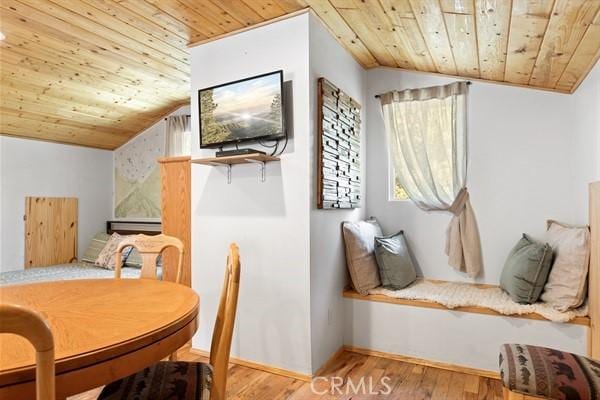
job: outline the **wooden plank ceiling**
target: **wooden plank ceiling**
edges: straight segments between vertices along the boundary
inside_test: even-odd
[[[108,149],[116,148],[172,110],[189,101],[189,44],[199,43],[309,7],[318,15],[340,42],[366,68],[385,66],[502,82],[570,93],[576,89],[600,56],[600,0],[0,0],[0,30],[5,37],[0,43],[0,133]]]

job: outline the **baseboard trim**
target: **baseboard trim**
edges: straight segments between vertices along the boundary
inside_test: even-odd
[[[499,373],[491,371],[442,362],[422,359],[414,357],[368,349],[344,345],[343,350],[364,355],[373,356],[425,366],[437,368],[467,374],[481,376],[494,379],[499,379],[500,377]]]
[[[407,356],[351,346],[344,345],[335,352],[329,358],[313,375],[305,374],[243,359],[235,357],[230,357],[230,363],[298,380],[306,382],[311,382],[313,377],[320,376],[329,368],[333,365],[343,352],[350,352],[368,356],[372,356],[424,366],[442,369],[450,371],[496,379],[500,378],[499,373],[492,371],[468,367],[459,365]],[[191,348],[187,351],[194,355],[209,358],[210,352],[203,350]]]
[[[325,371],[333,365],[342,354],[345,350],[344,346],[343,345],[335,352],[321,365],[313,375],[313,377],[321,376]]]
[[[311,382],[313,375],[303,374],[293,371],[271,366],[235,357],[230,357],[230,363],[278,375],[287,377],[298,380],[307,382]],[[208,351],[192,348],[189,351],[191,354],[204,357],[209,358],[210,353]]]

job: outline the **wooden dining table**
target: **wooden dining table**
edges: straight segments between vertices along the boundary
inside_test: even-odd
[[[147,279],[94,279],[37,283],[0,287],[0,302],[20,305],[38,311],[47,321],[54,336],[56,367],[56,390],[58,400],[111,382],[141,370],[165,358],[187,343],[196,331],[199,307],[199,297],[191,288],[170,282]],[[27,340],[13,334],[0,334],[0,400],[35,399],[35,352]]]

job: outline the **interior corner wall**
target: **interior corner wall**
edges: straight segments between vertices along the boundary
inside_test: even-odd
[[[81,256],[95,234],[105,230],[105,222],[111,218],[113,168],[111,151],[4,136],[0,137],[0,272],[24,269],[24,231],[25,197],[31,196],[64,197],[78,197],[78,254]]]
[[[287,104],[288,131],[291,136],[280,162],[266,163],[266,182],[260,182],[259,167],[254,164],[234,165],[232,172],[232,182],[227,184],[226,168],[192,164],[192,286],[201,296],[199,330],[193,340],[193,348],[209,349],[229,243],[238,242],[241,259],[241,278],[237,316],[231,356],[306,374],[311,374],[310,289],[310,237],[309,224],[311,199],[309,103],[309,17],[307,13],[297,16],[191,48],[191,101],[193,158],[214,156],[214,150],[199,149],[199,122],[197,93],[199,89],[282,69],[284,73],[284,100]],[[255,142],[249,147],[260,147]]]
[[[365,179],[365,161],[367,136],[365,131],[366,123],[365,105],[366,75],[365,71],[339,43],[331,35],[322,24],[318,18],[311,14],[310,21],[310,104],[311,158],[310,163],[311,167],[310,260],[311,334],[312,358],[313,373],[328,360],[327,359],[343,345],[344,315],[343,300],[341,296],[342,290],[348,281],[341,230],[342,221],[356,221],[364,218],[366,205],[363,197],[361,201],[361,208],[352,210],[320,210],[316,208],[316,200],[317,129],[317,79],[324,77],[340,88],[363,106],[361,113],[362,122],[361,127],[361,159],[363,164],[361,189],[364,196],[366,188]]]
[[[585,148],[584,156],[580,161],[584,163],[586,159],[591,158],[595,161],[593,171],[589,181],[600,181],[600,61],[596,65],[572,96],[573,106],[575,113],[573,117],[576,121],[575,130],[584,134],[574,137],[582,141]]]
[[[600,65],[596,67],[573,95],[474,81],[469,90],[468,121],[469,155],[467,184],[477,219],[481,238],[484,262],[484,274],[477,280],[497,285],[507,254],[524,232],[539,238],[544,234],[547,218],[574,224],[588,224],[588,183],[598,177],[598,147],[600,103]],[[445,233],[450,217],[447,213],[422,211],[409,201],[388,201],[388,160],[380,105],[373,95],[394,89],[417,88],[449,83],[456,79],[420,73],[380,68],[368,71],[367,118],[368,141],[367,146],[367,214],[378,217],[385,234],[403,229],[424,277],[446,280],[467,280],[465,276],[449,267],[444,253]]]

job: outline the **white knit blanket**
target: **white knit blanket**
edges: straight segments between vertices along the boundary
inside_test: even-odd
[[[565,312],[557,311],[548,304],[540,302],[530,305],[519,304],[511,300],[509,296],[498,287],[481,288],[468,283],[448,282],[435,282],[420,279],[408,287],[400,290],[389,290],[381,287],[369,290],[369,294],[383,295],[402,299],[427,301],[441,304],[450,309],[466,306],[473,306],[489,308],[504,315],[519,315],[535,313],[551,321],[558,322],[567,322],[579,316],[586,316],[588,312],[587,303],[577,309]]]

